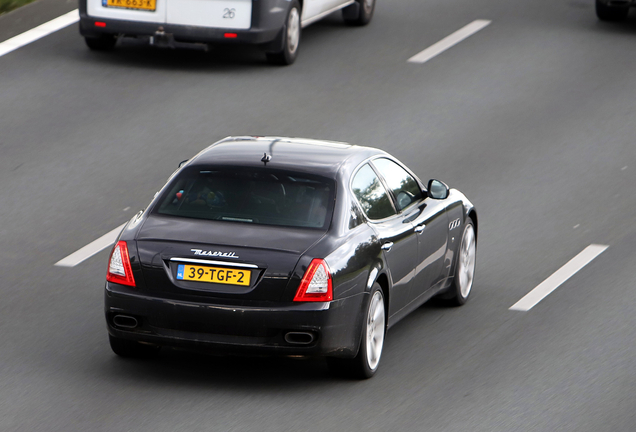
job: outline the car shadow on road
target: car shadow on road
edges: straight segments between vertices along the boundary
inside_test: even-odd
[[[89,51],[87,47],[83,60],[111,65],[170,71],[211,72],[261,71],[266,70],[281,71],[287,68],[269,64],[266,59],[264,50],[260,47],[251,45],[229,44],[222,44],[206,48],[204,44],[182,44],[177,48],[160,48],[149,45],[148,39],[120,38],[114,50],[105,52]],[[333,15],[304,29],[299,55],[299,61],[312,50],[312,45],[320,42],[321,38],[332,37],[340,31],[347,31],[348,27],[344,23],[339,15]]]
[[[144,380],[160,381],[167,385],[177,384],[181,385],[239,389],[243,387],[251,389],[270,388],[274,385],[294,388],[331,381],[343,380],[330,373],[324,360],[317,358],[297,358],[270,356],[226,356],[205,354],[164,348],[157,357],[146,359],[126,359],[113,356],[106,364],[119,379],[130,381]]]
[[[146,41],[127,38],[121,38],[114,50],[105,52],[92,52],[87,50],[83,60],[90,62],[101,63],[105,65],[164,71],[212,72],[217,71],[226,72],[237,71],[247,68],[251,69],[260,68],[274,68],[266,63],[264,54],[258,48],[249,46],[218,46],[207,51],[197,48],[158,48],[151,46]]]
[[[153,357],[142,359],[124,359],[110,353],[110,357],[100,365],[101,373],[127,382],[142,381],[161,382],[166,385],[183,385],[197,387],[209,387],[240,390],[270,389],[274,386],[293,390],[299,388],[329,386],[340,383],[351,385],[361,381],[344,376],[340,376],[330,371],[324,359],[315,357],[269,356],[252,356],[220,355],[167,348],[163,348],[159,354]],[[432,326],[446,315],[449,309],[446,305],[438,301],[431,301],[422,306],[401,321],[391,329],[383,355],[383,363],[399,361],[399,356],[393,360],[388,344],[408,345],[415,336],[422,338],[422,330]]]
[[[598,20],[596,22],[596,28],[601,32],[608,34],[636,35],[636,10],[630,10],[629,16],[626,20],[622,21],[614,22],[610,22]]]

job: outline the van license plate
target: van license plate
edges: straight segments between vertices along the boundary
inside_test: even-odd
[[[103,0],[103,6],[110,7],[121,8],[138,10],[155,11],[156,9],[156,0]]]

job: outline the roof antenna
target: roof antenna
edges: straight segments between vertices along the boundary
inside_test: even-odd
[[[271,156],[266,153],[264,153],[264,155],[261,160],[265,165],[266,167],[267,161],[268,163],[271,159]]]

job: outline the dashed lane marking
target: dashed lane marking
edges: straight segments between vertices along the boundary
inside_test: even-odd
[[[580,270],[588,264],[609,247],[605,245],[592,244],[586,248],[544,281],[516,303],[508,309],[510,310],[521,311],[528,311]]]
[[[489,25],[492,22],[488,20],[476,20],[443,39],[415,55],[408,60],[409,63],[414,63],[421,64],[426,62],[467,38]]]
[[[0,57],[28,44],[79,21],[79,15],[78,8],[70,12],[43,24],[5,41],[0,43]]]
[[[65,267],[73,267],[110,246],[115,242],[126,223],[124,223],[106,234],[99,238],[58,262],[54,265]]]

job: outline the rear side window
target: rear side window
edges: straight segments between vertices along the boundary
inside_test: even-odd
[[[331,220],[334,197],[334,181],[288,172],[279,172],[267,169],[215,170],[201,170],[193,167],[177,175],[155,211],[159,214],[191,218],[293,227],[326,228]]]
[[[352,201],[351,206],[351,210],[349,222],[349,229],[352,229],[358,226],[364,222],[364,217],[362,213],[356,203]]]
[[[352,189],[362,208],[369,219],[377,220],[386,218],[397,213],[386,190],[373,170],[367,163],[355,174],[352,183]]]
[[[388,186],[392,191],[400,211],[407,207],[412,203],[420,200],[423,198],[421,190],[415,179],[404,169],[394,161],[384,158],[374,159],[373,164],[378,170],[386,182]]]

